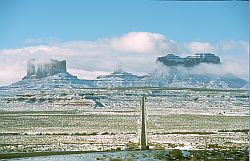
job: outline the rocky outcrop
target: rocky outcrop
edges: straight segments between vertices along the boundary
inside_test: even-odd
[[[214,54],[210,53],[197,53],[197,54],[190,56],[188,56],[184,58],[182,58],[173,54],[169,54],[165,56],[157,58],[157,62],[160,62],[167,66],[175,66],[182,65],[186,67],[191,67],[197,65],[201,63],[205,63],[220,64],[220,58]]]
[[[53,60],[41,63],[35,60],[29,60],[27,68],[27,74],[22,80],[5,87],[0,88],[3,90],[15,89],[16,91],[21,90],[28,90],[49,89],[66,87],[64,88],[102,88],[125,87],[167,87],[176,88],[174,87],[183,88],[215,88],[224,89],[233,88],[248,89],[248,82],[232,74],[220,74],[198,73],[192,72],[191,67],[203,63],[220,64],[220,59],[219,57],[209,53],[204,53],[202,54],[198,54],[184,58],[172,54],[162,57],[160,57],[156,60],[166,65],[168,67],[160,66],[154,72],[144,76],[138,76],[128,72],[119,69],[108,75],[102,75],[93,80],[79,79],[75,76],[67,72],[66,67],[66,60],[61,61]],[[191,68],[178,68],[179,65]]]
[[[131,73],[127,72],[120,70],[122,71],[115,71],[112,73],[108,75],[102,75],[97,77],[97,80],[117,80],[130,81],[134,81],[139,80],[145,77],[146,76],[141,76],[135,75]]]
[[[124,71],[120,69],[121,70],[116,70],[112,73],[108,75],[102,75],[97,77],[96,80],[93,80],[94,84],[94,87],[135,87],[140,81],[141,80],[147,76],[143,75],[145,76],[140,76],[127,72]]]
[[[45,77],[54,75],[60,73],[65,73],[67,72],[66,67],[66,62],[64,59],[63,61],[53,60],[52,59],[46,62],[41,62],[34,60],[36,59],[30,59],[32,60],[28,61],[27,68],[27,75],[22,79],[33,78],[43,78]]]

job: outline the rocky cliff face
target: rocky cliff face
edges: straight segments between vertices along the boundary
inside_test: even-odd
[[[173,54],[169,54],[165,56],[157,58],[157,62],[160,62],[167,66],[175,66],[182,65],[186,67],[191,67],[197,65],[201,63],[205,63],[220,64],[220,58],[217,56],[211,53],[198,53],[192,56],[188,56],[184,58],[182,58]]]
[[[66,62],[65,60],[61,61],[53,60],[52,59],[46,62],[39,62],[34,59],[30,59],[32,60],[28,61],[27,68],[27,75],[22,79],[33,78],[43,78],[45,77],[54,75],[60,73],[65,73],[67,72],[66,67]]]

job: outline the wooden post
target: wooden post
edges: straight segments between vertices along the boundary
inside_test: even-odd
[[[145,112],[145,96],[143,96],[141,102],[141,138],[140,142],[141,144],[141,150],[145,150],[148,149],[146,141],[146,127]]]

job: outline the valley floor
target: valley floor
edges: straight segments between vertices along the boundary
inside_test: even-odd
[[[159,160],[163,160],[167,157],[175,157],[175,155],[189,158],[202,156],[232,159],[232,155],[241,158],[248,158],[248,135],[249,131],[248,118],[248,95],[247,91],[206,91],[174,90],[164,91],[160,90],[150,91],[143,89],[131,90],[110,90],[106,89],[92,90],[88,90],[82,91],[69,91],[67,95],[63,94],[66,91],[54,93],[51,91],[33,95],[27,94],[18,94],[1,97],[0,114],[0,158],[18,154],[31,154],[39,152],[49,153],[60,152],[64,153],[71,152],[104,151],[119,151],[114,153],[79,154],[60,156],[37,157],[33,160],[46,160],[52,157],[52,160],[68,160],[87,157],[97,159],[97,157],[101,160],[123,159],[140,160],[151,157]],[[147,139],[149,147],[152,151],[141,152],[133,151],[139,149],[140,123],[139,99],[144,92],[148,93],[146,102],[147,112]],[[71,93],[85,93],[86,98],[80,95]],[[42,103],[35,102],[39,99],[45,99]],[[101,104],[105,105],[104,107],[96,106]],[[31,97],[34,102],[30,103]],[[141,95],[134,94],[139,92]],[[135,156],[143,156],[138,158]]]
[[[140,117],[137,113],[131,112],[118,113],[114,112],[107,112],[101,115],[84,112],[67,111],[67,112],[41,112],[6,112],[0,113],[0,125],[1,129],[0,138],[0,153],[32,152],[47,151],[95,151],[139,149],[139,137],[140,131],[138,131],[140,126],[138,122]],[[225,149],[236,148],[243,149],[248,147],[248,116],[232,116],[210,115],[186,115],[182,114],[174,115],[150,115],[149,112],[147,121],[147,134],[148,144],[151,149],[167,149],[172,148],[186,150],[201,150],[219,148]]]

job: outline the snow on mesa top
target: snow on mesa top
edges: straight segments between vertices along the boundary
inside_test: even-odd
[[[197,54],[190,56],[188,56],[184,58],[182,58],[173,54],[169,54],[165,56],[157,58],[157,62],[160,62],[167,66],[173,66],[182,65],[186,67],[192,67],[201,63],[207,63],[216,64],[220,64],[220,58],[214,54],[210,53],[197,53]]]

